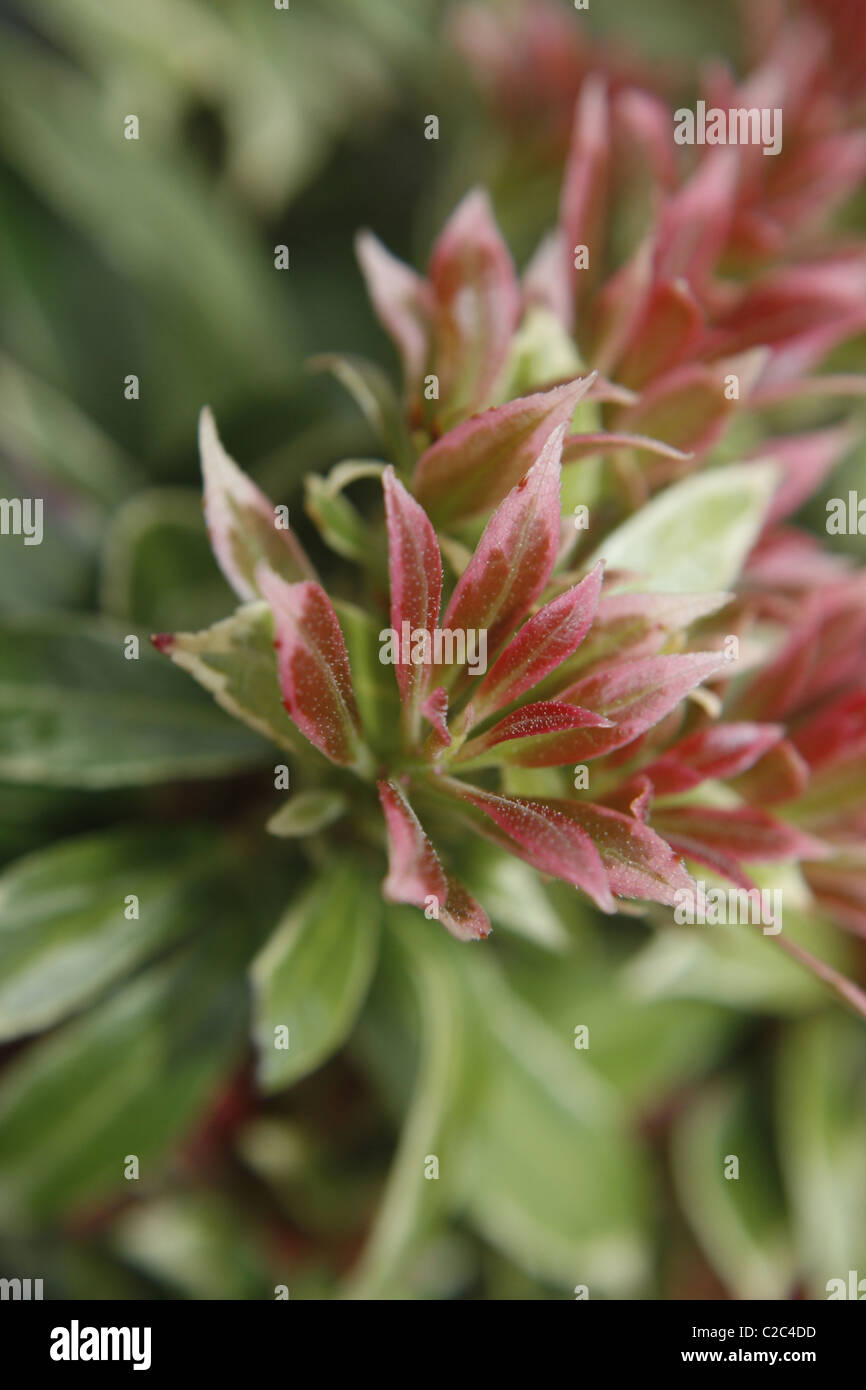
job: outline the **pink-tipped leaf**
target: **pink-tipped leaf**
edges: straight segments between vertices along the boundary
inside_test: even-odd
[[[563,698],[584,708],[594,709],[612,721],[612,729],[585,729],[583,736],[587,745],[581,757],[590,758],[626,745],[657,723],[673,710],[689,692],[725,666],[725,658],[717,652],[665,655],[618,663],[584,677],[565,692]]]
[[[549,767],[570,764],[582,756],[585,745],[583,735],[587,728],[612,729],[612,723],[600,715],[568,703],[547,701],[528,705],[513,712],[484,733],[465,744],[455,762],[476,767],[483,765],[513,765],[525,767]]]
[[[614,912],[615,906],[601,858],[592,840],[576,823],[554,806],[524,798],[500,796],[450,779],[443,788],[481,812],[499,830],[492,837],[542,872],[561,879],[583,890],[604,912]]]
[[[489,522],[472,559],[457,584],[443,622],[447,630],[486,630],[488,655],[492,657],[525,617],[549,579],[556,558],[560,532],[560,504],[559,491],[560,459],[564,426],[559,426],[547,440],[536,463],[506,497]]]
[[[332,761],[338,764],[360,766],[366,762],[347,651],[337,616],[327,594],[318,584],[308,581],[296,584],[288,584],[261,564],[256,572],[257,584],[273,611],[278,674],[285,708],[305,737]]]
[[[480,719],[512,702],[534,686],[577,650],[590,628],[597,610],[603,574],[603,564],[601,560],[581,582],[544,606],[528,620],[508,644],[485,677],[472,702],[473,718]]]
[[[228,455],[221,443],[211,411],[205,406],[199,417],[199,445],[204,485],[204,510],[211,544],[220,567],[239,597],[246,601],[260,597],[255,580],[256,567],[263,562],[285,580],[292,581],[314,578],[314,570],[302,547],[290,529],[277,524],[279,514],[271,502]]]
[[[380,781],[377,786],[388,835],[388,872],[382,888],[385,896],[391,902],[404,902],[435,913],[436,918],[459,940],[475,940],[485,938],[490,933],[490,923],[485,913],[462,886],[444,872],[436,853],[403,789],[395,781]]]
[[[388,544],[391,625],[397,634],[403,634],[403,623],[408,623],[410,632],[425,631],[432,634],[438,622],[442,587],[442,565],[439,547],[434,530],[424,510],[410,495],[389,466],[383,476]],[[398,660],[395,672],[403,704],[412,712],[423,696],[429,679],[430,667],[409,662],[405,664]]]
[[[476,189],[467,194],[445,225],[433,249],[428,272],[433,301],[433,321],[436,350],[435,363],[443,414],[448,421],[476,410],[487,404],[507,359],[520,308],[519,288],[511,256],[496,223],[487,193]]]
[[[520,480],[537,459],[547,439],[556,428],[570,424],[576,405],[587,393],[595,377],[590,375],[571,382],[508,402],[458,424],[422,454],[416,466],[412,485],[414,494],[441,526],[490,512]]]

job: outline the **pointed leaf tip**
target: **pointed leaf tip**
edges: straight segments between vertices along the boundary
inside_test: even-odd
[[[615,904],[600,855],[590,836],[556,806],[523,798],[497,795],[452,779],[442,779],[442,790],[473,806],[497,826],[501,834],[491,835],[500,845],[505,838],[506,847],[537,869],[579,887],[605,912],[614,913]]]
[[[460,884],[444,872],[437,855],[403,789],[395,781],[379,781],[377,787],[386,823],[388,838],[388,873],[383,885],[384,896],[392,902],[405,902],[425,910],[432,910],[435,916],[458,940],[480,940],[490,933],[490,923],[483,910]]]
[[[507,645],[485,677],[472,703],[474,718],[478,720],[515,700],[553,671],[577,650],[592,625],[598,606],[605,562],[599,561],[591,572],[575,586],[544,606],[528,620]]]
[[[554,701],[542,701],[519,708],[481,735],[465,744],[456,763],[515,765],[525,767],[548,767],[569,764],[582,757],[585,747],[583,732],[587,729],[612,729],[612,723],[603,716],[572,704]]]
[[[212,548],[226,579],[245,602],[259,597],[255,579],[256,566],[263,561],[276,573],[288,581],[315,578],[315,571],[290,527],[278,524],[279,513],[267,497],[238,466],[222,446],[210,408],[204,406],[199,417],[199,446],[204,484],[204,511]]]
[[[552,432],[560,425],[569,426],[576,406],[595,381],[595,372],[559,386],[514,400],[480,413],[449,430],[419,457],[413,479],[413,492],[441,526],[491,512],[535,462]]]
[[[535,463],[503,501],[487,525],[471,561],[458,582],[443,622],[446,629],[486,631],[488,655],[493,655],[519,625],[547,583],[557,555],[560,532],[560,457],[565,428],[562,424],[552,432]]]
[[[486,404],[504,367],[520,311],[520,294],[512,257],[498,227],[488,195],[482,189],[473,189],[463,198],[443,228],[432,250],[428,274],[432,291],[436,367],[444,413],[450,418],[479,409]]]

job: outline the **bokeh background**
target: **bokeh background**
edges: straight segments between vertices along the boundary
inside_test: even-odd
[[[0,5],[0,140],[2,148],[0,495],[45,497],[45,544],[0,543],[0,858],[16,927],[31,924],[61,1002],[4,1045],[0,1088],[0,1274],[45,1277],[47,1297],[261,1298],[285,1283],[295,1298],[563,1298],[587,1281],[595,1298],[822,1297],[826,1279],[866,1266],[866,1050],[862,1027],[763,940],[679,943],[630,919],[602,923],[566,889],[543,888],[520,865],[488,871],[497,926],[497,969],[455,987],[446,950],[428,960],[383,944],[369,1002],[345,1048],[312,1075],[267,1097],[257,1091],[247,1036],[245,965],[290,900],[304,865],[262,833],[261,774],[245,770],[247,735],[203,713],[208,700],[145,650],[135,688],[108,651],[117,634],[205,626],[232,608],[202,527],[195,435],[199,407],[210,402],[227,446],[271,496],[288,501],[305,546],[338,576],[302,511],[302,476],[378,450],[356,406],[309,358],[326,351],[363,353],[393,373],[395,361],[369,307],[353,253],[355,230],[370,226],[398,256],[423,265],[435,232],[466,188],[485,183],[519,265],[553,221],[574,95],[596,62],[691,101],[700,65],[722,56],[743,72],[759,7],[666,0],[539,6],[528,25],[524,5],[390,0],[293,0],[287,13],[262,0],[24,0]],[[160,907],[133,947],[50,954],[77,931],[99,933],[130,884],[147,883]],[[430,1183],[404,1163],[406,1115],[420,1137],[447,1095],[447,1124],[430,1151],[459,1153],[458,1179]],[[489,1023],[485,1101],[466,1145],[466,1076],[456,1077],[455,1034],[472,1053],[473,1009]],[[492,20],[514,65],[513,103],[498,102],[473,54]],[[519,82],[546,51],[558,55],[546,102],[522,108]],[[1,999],[20,1004],[21,944],[5,948]],[[591,1069],[572,1070],[574,1027],[589,1025]],[[862,451],[827,491],[838,496],[862,467]],[[723,1156],[734,1153],[749,1181],[724,1180]],[[128,1152],[142,1157],[139,1181],[123,1178]],[[291,269],[274,271],[273,248],[290,247]],[[123,140],[123,118],[138,115],[140,140]],[[422,138],[429,113],[439,116],[439,141]],[[140,399],[124,399],[124,377],[139,377]],[[87,980],[64,997],[66,972]],[[843,214],[862,228],[863,205]]]

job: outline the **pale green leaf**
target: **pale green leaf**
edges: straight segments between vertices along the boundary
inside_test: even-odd
[[[108,831],[58,843],[14,863],[0,877],[0,1038],[9,1038],[51,1025],[98,993],[110,982],[196,925],[196,888],[199,909],[209,910],[201,873],[213,855],[215,832],[176,826],[170,833],[162,829]],[[128,919],[125,914],[129,894],[138,899],[138,916]]]
[[[27,1051],[6,1070],[0,1089],[0,1219],[8,1230],[129,1187],[123,1178],[127,1156],[137,1156],[143,1178],[150,1179],[167,1146],[193,1124],[214,1093],[228,1065],[242,1054],[247,1005],[242,968],[261,934],[238,929],[235,921],[229,929],[208,933],[192,949],[140,976],[127,988]]]
[[[314,752],[303,740],[283,707],[273,643],[274,639],[273,619],[268,603],[256,602],[241,607],[231,616],[200,632],[173,634],[169,653],[173,661],[209,691],[223,709],[282,748],[297,751],[301,746]]]
[[[264,746],[230,721],[151,648],[147,633],[80,616],[15,617],[0,620],[0,778],[46,785],[100,788],[154,783],[172,779],[222,775],[260,760]],[[138,657],[126,659],[127,637],[138,637]]]
[[[258,1052],[259,1083],[268,1091],[282,1089],[320,1066],[347,1038],[365,996],[376,962],[382,900],[376,882],[345,859],[332,866],[292,905],[251,967],[254,999],[254,1035]]]
[[[164,488],[139,492],[114,513],[105,535],[100,582],[100,596],[103,609],[112,616],[148,626],[151,631],[203,627],[218,620],[237,601],[216,566],[203,521],[201,492],[192,489]]]
[[[682,1205],[706,1255],[734,1298],[782,1300],[790,1297],[795,1280],[795,1269],[780,1192],[779,1179],[772,1157],[771,1136],[763,1130],[761,1109],[756,1099],[748,1097],[741,1083],[725,1083],[700,1093],[675,1124],[673,1144],[674,1175]]]
[[[298,793],[291,796],[267,821],[266,828],[271,835],[283,838],[302,837],[323,830],[340,818],[346,811],[348,804],[344,796],[336,790],[322,789]]]
[[[491,968],[477,968],[476,996],[490,1034],[483,1088],[471,1126],[466,1126],[464,1201],[473,1222],[489,1242],[534,1276],[559,1286],[566,1297],[578,1283],[589,1285],[590,1295],[636,1296],[647,1280],[647,1175],[644,1157],[627,1132],[615,1095],[573,1044],[573,1037],[553,1034],[539,1015],[517,1000]]]
[[[781,1164],[792,1209],[795,1242],[809,1297],[823,1299],[841,1290],[827,1285],[831,1279],[843,1280],[848,1298],[849,1271],[856,1270],[858,1279],[866,1278],[866,1188],[863,1157],[866,1150],[866,1070],[866,1036],[862,1022],[835,1010],[791,1026],[781,1040],[778,1067],[777,1108]]]
[[[636,576],[623,582],[618,589],[692,593],[728,589],[738,577],[744,561],[759,534],[778,478],[775,468],[757,461],[717,468],[688,477],[659,494],[614,531],[597,548],[586,567],[604,558],[608,568],[634,571]]]
[[[365,1250],[345,1293],[352,1299],[406,1298],[412,1296],[412,1267],[437,1218],[456,1198],[459,1169],[458,1144],[461,1138],[462,1106],[468,1064],[467,999],[454,968],[451,942],[433,931],[420,914],[397,908],[388,911],[392,942],[402,958],[402,981],[414,996],[420,1036],[420,1051],[411,1099],[396,1154]]]

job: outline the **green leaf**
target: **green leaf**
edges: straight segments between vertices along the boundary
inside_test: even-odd
[[[378,365],[358,356],[342,354],[323,354],[312,359],[308,364],[312,370],[329,370],[353,396],[376,434],[385,445],[388,456],[398,469],[405,472],[413,463],[412,450],[404,424],[401,406],[387,375]]]
[[[259,1082],[266,1091],[282,1089],[318,1067],[348,1037],[364,999],[376,963],[382,898],[374,881],[354,865],[343,861],[329,869],[292,905],[255,961],[251,970],[254,998],[254,1034],[258,1052]],[[287,1047],[281,1046],[277,1029],[287,1029]]]
[[[483,905],[495,927],[500,926],[554,952],[561,953],[569,949],[570,937],[536,871],[511,855],[500,851],[489,844],[473,840],[465,846],[460,857],[459,879]]]
[[[575,1028],[585,1027],[593,1067],[627,1104],[647,1109],[664,1103],[665,1097],[716,1066],[738,1025],[737,1017],[729,1010],[700,1000],[640,1000],[621,980],[607,961],[596,957],[586,923],[569,956],[557,958],[523,949],[509,965],[508,974],[512,989],[527,1001],[560,1038],[576,1038]]]
[[[148,784],[172,779],[216,776],[261,760],[262,746],[229,721],[152,650],[146,633],[138,633],[139,658],[126,660],[124,652],[128,629],[81,616],[9,617],[0,620],[0,776],[10,781],[95,788]]]
[[[697,474],[669,487],[622,524],[598,546],[587,567],[604,558],[608,568],[634,571],[637,576],[617,586],[619,590],[661,590],[667,592],[702,592],[727,589],[737,579],[746,556],[758,537],[778,476],[773,466],[756,462],[721,467]]]
[[[743,923],[662,927],[650,944],[633,956],[624,971],[624,981],[636,997],[646,999],[698,997],[739,1009],[794,1016],[827,1000],[827,985],[781,948],[785,941],[798,945],[825,961],[831,968],[851,974],[849,944],[842,933],[828,933],[825,924],[815,917],[798,867],[790,864],[774,863],[751,867],[756,886],[769,892],[778,891],[784,904],[783,935],[764,935],[761,926]],[[703,866],[690,865],[691,873],[711,887],[729,887]]]
[[[124,1169],[127,1154],[138,1156],[142,1177],[150,1180],[167,1147],[193,1123],[211,1097],[226,1068],[242,1054],[248,1004],[242,970],[261,933],[249,930],[250,912],[240,932],[236,920],[229,928],[206,933],[192,949],[138,977],[130,986],[27,1051],[7,1069],[0,1087],[0,1222],[9,1229],[44,1220],[126,1187]]]
[[[124,451],[67,397],[50,384],[5,356],[0,358],[0,438],[11,456],[23,457],[49,479],[53,487],[70,488],[77,499],[87,499],[101,510],[116,506],[140,481],[136,467]]]
[[[724,1083],[701,1092],[676,1123],[673,1141],[674,1174],[682,1206],[709,1260],[734,1298],[783,1300],[790,1297],[795,1280],[795,1269],[780,1191],[779,1177],[771,1157],[772,1139],[765,1131],[766,1109],[755,1094],[750,1096],[740,1082]]]
[[[339,791],[328,789],[317,789],[292,795],[269,819],[266,825],[267,832],[275,836],[285,838],[301,837],[313,834],[328,827],[343,815],[348,808],[347,800]]]
[[[231,1201],[230,1196],[216,1192],[200,1191],[170,1195],[140,1202],[121,1213],[110,1229],[110,1245],[127,1264],[137,1268],[181,1297],[199,1300],[249,1300],[273,1297],[274,1279],[268,1277],[264,1249],[255,1245],[259,1232],[243,1220],[243,1214]]]
[[[414,995],[418,1019],[415,1027],[420,1035],[420,1051],[411,1099],[396,1154],[365,1250],[344,1294],[353,1299],[404,1298],[412,1294],[412,1264],[442,1209],[455,1201],[459,1170],[460,1125],[467,1064],[468,1000],[454,969],[450,940],[433,933],[420,915],[401,908],[388,909],[391,947],[401,956],[400,985]],[[431,1156],[438,1161],[437,1178],[427,1178]]]
[[[218,620],[237,601],[216,567],[202,517],[202,503],[199,491],[178,488],[145,490],[132,498],[114,514],[105,537],[100,588],[103,609],[114,617],[147,626],[152,632],[180,628],[200,628]]]
[[[238,381],[250,385],[278,380],[285,363],[294,305],[283,295],[280,304],[250,224],[222,208],[210,190],[203,170],[178,142],[166,147],[159,135],[161,93],[141,91],[142,140],[129,143],[122,138],[122,112],[108,120],[99,97],[99,85],[85,75],[85,68],[60,59],[48,45],[7,26],[0,65],[0,114],[7,133],[4,148],[23,178],[63,221],[78,229],[123,276],[141,285],[144,321],[151,303],[162,316],[162,353],[154,355],[155,400],[166,387],[170,409],[175,403],[174,379],[201,380],[202,357],[219,355]],[[35,82],[45,96],[38,112],[24,98]],[[120,70],[102,73],[102,81],[118,89],[127,79]],[[167,326],[185,325],[188,335],[181,344]]]
[[[781,1041],[778,1063],[777,1109],[781,1163],[793,1214],[794,1234],[808,1297],[823,1299],[836,1290],[828,1289],[828,1280],[842,1279],[847,1287],[850,1269],[866,1278],[866,1189],[863,1157],[866,1152],[866,1037],[862,1023],[836,1010],[789,1027]]]
[[[0,878],[0,1040],[52,1025],[100,992],[112,981],[192,928],[203,899],[202,870],[212,856],[217,833],[174,826],[171,831],[146,829],[106,832],[62,842],[15,862]],[[127,895],[138,898],[138,918],[127,919],[125,912]]]
[[[513,338],[503,380],[497,390],[497,402],[509,400],[546,388],[579,375],[584,366],[570,334],[552,311],[536,305],[529,308]],[[585,403],[581,403],[578,409],[583,410]]]
[[[471,1125],[466,1126],[464,1201],[473,1222],[489,1242],[533,1275],[570,1292],[577,1283],[589,1285],[590,1295],[635,1296],[647,1281],[647,1177],[643,1155],[629,1136],[614,1093],[574,1047],[572,1036],[559,1037],[548,1029],[542,1018],[517,999],[487,964],[476,971],[476,997],[489,1030],[484,1087]]]
[[[331,470],[327,477],[309,473],[305,479],[306,510],[317,526],[325,542],[338,554],[367,566],[383,580],[387,578],[387,568],[384,562],[384,549],[376,545],[376,538],[369,525],[344,494],[344,489],[359,478],[380,477],[386,465],[375,461],[347,460]]]
[[[315,756],[315,751],[302,739],[283,707],[273,644],[274,638],[273,618],[268,603],[256,602],[241,607],[231,616],[200,632],[173,634],[168,652],[172,660],[210,692],[223,709],[282,748],[297,752],[302,746]]]

